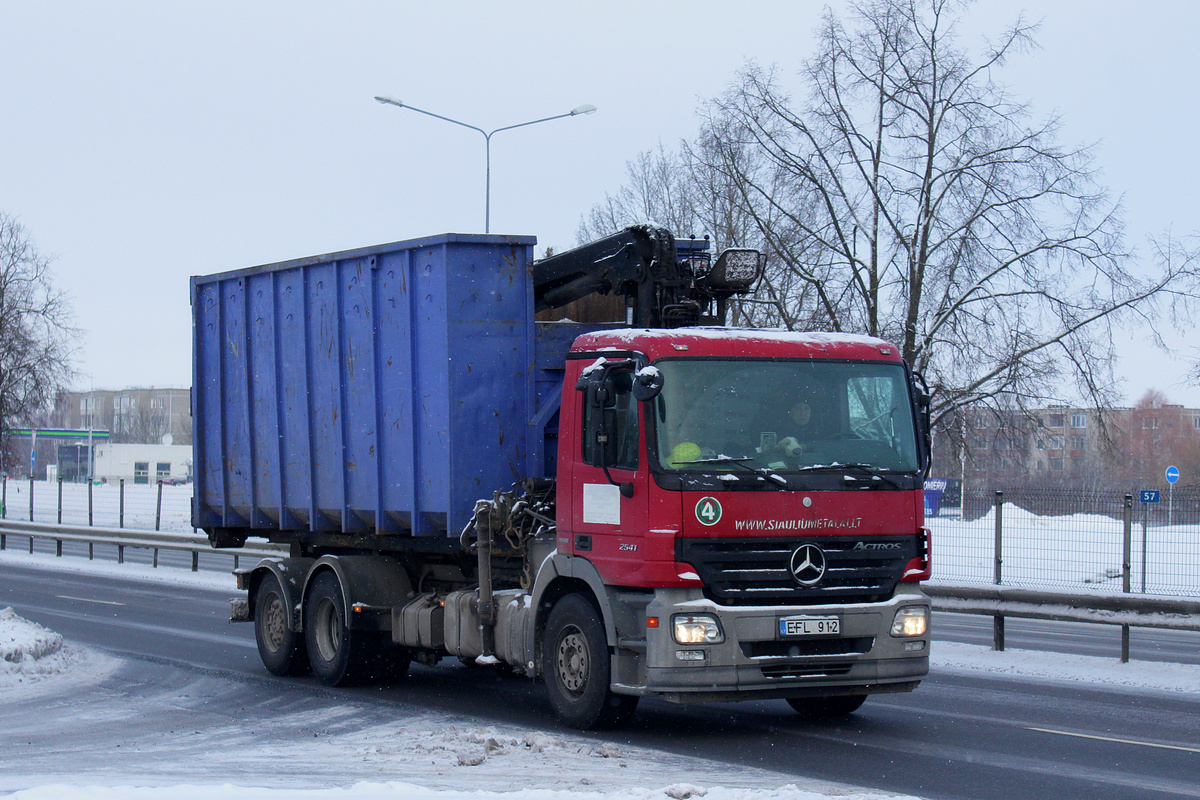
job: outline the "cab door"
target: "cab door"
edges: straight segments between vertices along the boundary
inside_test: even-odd
[[[594,385],[575,391],[579,412],[577,429],[569,434],[576,438],[578,458],[573,460],[571,485],[572,503],[570,546],[574,553],[591,561],[608,584],[630,584],[640,572],[644,554],[648,495],[642,405],[632,394],[633,368],[609,369],[600,387]]]

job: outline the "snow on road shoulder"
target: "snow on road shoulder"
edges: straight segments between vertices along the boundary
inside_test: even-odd
[[[251,788],[233,785],[184,785],[167,788],[48,785],[3,796],[17,800],[168,800],[223,800],[227,798],[243,800],[341,800],[346,797],[355,800],[423,800],[651,800],[816,800],[824,800],[832,795],[814,793],[789,785],[775,789],[731,789],[720,787],[707,788],[681,783],[655,789],[631,789],[614,792],[598,792],[574,790],[514,790],[506,791],[467,790],[439,790],[406,783],[374,783],[362,782],[344,788],[326,789],[273,789]],[[835,795],[843,800],[916,800],[907,796],[852,792]]]
[[[35,684],[39,689],[58,690],[64,681],[93,680],[112,669],[117,661],[64,641],[62,636],[36,623],[21,618],[12,607],[0,609],[0,699],[16,694],[26,698]]]
[[[236,591],[236,580],[231,569],[227,571],[200,570],[196,572],[170,567],[154,567],[145,564],[87,559],[67,556],[60,557],[42,553],[29,553],[18,550],[0,550],[0,564],[8,563],[13,565],[129,580],[192,586],[197,588],[219,591]]]
[[[1136,660],[1123,664],[1116,658],[1074,655],[1051,652],[1008,649],[1003,651],[995,651],[986,646],[939,641],[931,646],[931,672],[960,671],[984,672],[1024,679],[1061,681],[1078,685],[1105,686],[1142,691],[1183,692],[1200,695],[1200,666],[1194,665]]]

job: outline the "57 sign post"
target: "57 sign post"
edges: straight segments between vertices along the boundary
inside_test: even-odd
[[[1144,489],[1139,492],[1139,499],[1142,505],[1143,515],[1141,526],[1141,556],[1141,590],[1144,594],[1146,589],[1147,535],[1149,510],[1149,504],[1156,504],[1160,502],[1160,491],[1156,489]],[[1127,568],[1124,591],[1129,591],[1129,577]],[[1125,560],[1128,565],[1129,562],[1128,551]],[[1129,546],[1127,542],[1126,549]]]

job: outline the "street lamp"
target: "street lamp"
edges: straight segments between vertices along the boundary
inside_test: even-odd
[[[441,115],[411,106],[393,98],[384,96],[375,96],[375,100],[381,103],[407,109],[455,124],[478,132],[485,137],[486,164],[485,217],[485,233],[490,233],[490,140],[492,135],[499,132],[527,126],[562,118],[595,113],[597,109],[594,105],[582,105],[565,113],[521,123],[498,128],[488,132],[478,127]]]

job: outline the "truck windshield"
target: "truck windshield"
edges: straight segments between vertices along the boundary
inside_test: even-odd
[[[886,471],[917,472],[919,465],[915,426],[905,369],[901,364],[850,362],[679,359],[656,362],[664,377],[664,389],[654,402],[659,465],[666,470],[689,472],[729,471],[734,464],[777,471],[806,471],[826,465],[855,464]]]

